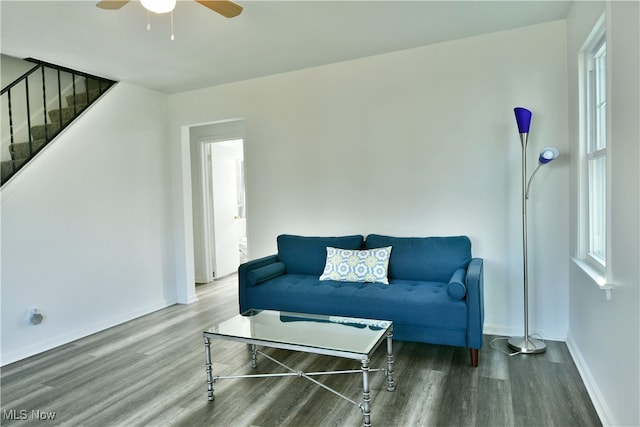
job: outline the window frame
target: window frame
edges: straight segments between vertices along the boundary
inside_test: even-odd
[[[581,80],[580,106],[581,110],[580,123],[581,130],[580,143],[580,180],[579,226],[578,257],[584,261],[604,279],[607,270],[609,225],[610,217],[608,197],[609,192],[610,172],[608,150],[610,139],[610,114],[609,105],[610,83],[604,15],[596,24],[581,50],[579,63]]]

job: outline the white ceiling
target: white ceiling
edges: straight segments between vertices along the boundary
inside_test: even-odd
[[[571,1],[390,1],[297,1],[237,0],[245,8],[240,16],[228,20],[191,0],[180,0],[174,12],[175,41],[170,40],[170,15],[151,15],[151,31],[146,31],[147,14],[137,0],[114,12],[97,8],[94,1],[2,1],[0,5],[1,25],[0,53],[21,58],[30,57],[168,93],[174,93],[420,46],[528,25],[566,18]]]

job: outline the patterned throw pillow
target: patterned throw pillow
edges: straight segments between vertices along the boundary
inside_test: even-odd
[[[319,280],[331,280],[335,281],[379,283],[388,284],[387,273],[390,255],[392,247],[388,247],[376,248],[364,250],[350,250],[331,247],[327,247],[327,256],[324,270]]]

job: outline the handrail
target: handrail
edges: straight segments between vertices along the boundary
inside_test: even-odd
[[[29,57],[23,60],[37,64],[35,66],[16,79],[5,87],[0,90],[0,96],[16,85],[43,66],[52,68],[69,73],[83,77],[93,79],[100,81],[108,81],[112,83],[115,82],[109,79],[88,73],[76,70],[63,66],[58,65],[48,62]]]
[[[2,98],[2,113],[9,124],[8,129],[3,130],[0,148],[3,156],[9,153],[11,160],[2,162],[2,185],[6,182],[90,105],[111,87],[116,81],[31,58],[25,59],[37,64],[0,91]],[[33,84],[40,80],[41,92],[31,91],[30,78]],[[34,82],[32,76],[39,70],[41,74]],[[67,107],[63,107],[63,100],[66,96]],[[18,86],[23,82],[25,86]]]
[[[32,62],[40,65],[45,66],[63,71],[84,77],[93,79],[102,80],[109,80],[109,79],[88,73],[81,71],[76,70],[63,66],[44,61],[37,59],[29,57],[30,58],[25,58],[25,61]]]

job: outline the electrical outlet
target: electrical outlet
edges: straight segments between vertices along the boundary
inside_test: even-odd
[[[34,326],[39,325],[44,321],[44,316],[41,311],[37,308],[35,308],[30,310],[29,319],[29,323]]]

